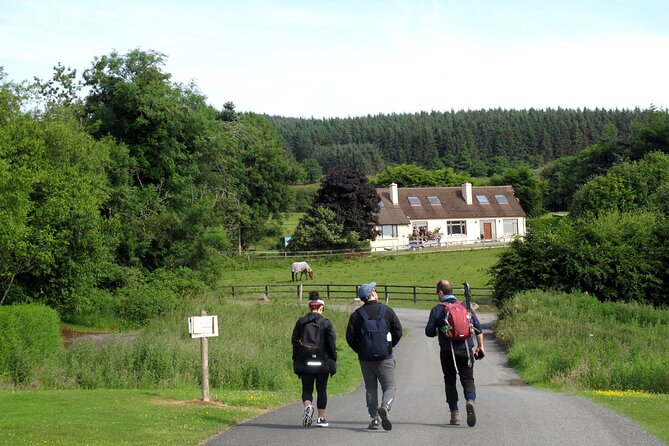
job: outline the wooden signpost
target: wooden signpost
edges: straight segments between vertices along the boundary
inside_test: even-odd
[[[208,342],[207,338],[218,336],[218,319],[216,315],[208,316],[205,310],[202,310],[200,316],[193,316],[188,318],[189,332],[191,338],[200,338],[201,346],[201,361],[202,383],[202,401],[209,402],[209,383],[208,360]]]

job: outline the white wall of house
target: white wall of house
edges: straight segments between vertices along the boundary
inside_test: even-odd
[[[389,250],[405,247],[409,244],[409,237],[413,232],[414,226],[421,226],[427,224],[428,230],[433,231],[439,226],[441,235],[440,245],[459,244],[471,244],[486,241],[510,241],[514,238],[524,236],[526,231],[525,217],[508,217],[504,218],[466,219],[432,220],[428,220],[413,222],[408,225],[397,225],[393,228],[377,226],[377,230],[382,231],[384,235],[378,236],[376,240],[371,242],[372,250],[391,249]],[[461,233],[464,227],[465,233]]]

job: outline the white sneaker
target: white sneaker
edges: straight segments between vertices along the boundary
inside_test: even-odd
[[[329,424],[325,418],[320,418],[320,416],[317,420],[316,426],[321,427],[328,427],[329,425]]]
[[[303,421],[303,425],[304,427],[308,427],[312,425],[314,411],[314,407],[311,405],[307,405],[304,410]]]

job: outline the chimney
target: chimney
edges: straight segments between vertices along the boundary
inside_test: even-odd
[[[390,188],[390,197],[393,205],[397,205],[399,203],[398,194],[398,188],[396,183],[391,183]]]
[[[468,182],[465,182],[462,187],[462,193],[463,197],[466,202],[467,205],[471,205],[473,204],[472,195],[472,184]]]

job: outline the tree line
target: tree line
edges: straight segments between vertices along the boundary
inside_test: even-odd
[[[500,109],[380,115],[347,118],[311,119],[269,116],[269,120],[283,138],[287,147],[308,173],[306,182],[318,181],[318,176],[339,164],[357,168],[369,175],[378,173],[389,164],[413,164],[432,169],[450,168],[460,172],[466,171],[474,176],[489,176],[500,173],[506,168],[521,164],[537,168],[562,157],[576,154],[585,147],[598,143],[606,136],[606,127],[614,127],[623,143],[630,142],[632,122],[646,122],[653,110],[550,109],[506,110]]]

